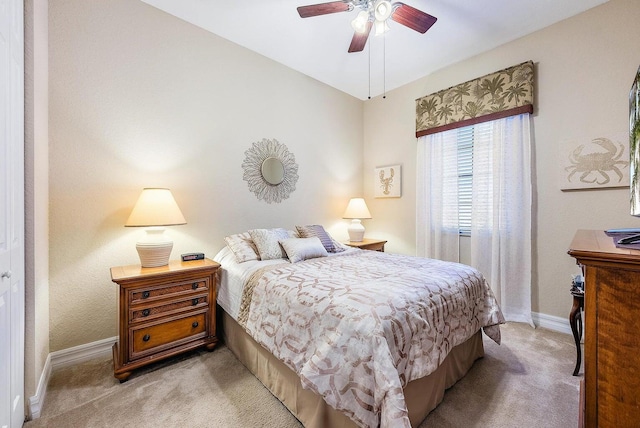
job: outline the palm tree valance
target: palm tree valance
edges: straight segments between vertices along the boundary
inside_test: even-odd
[[[532,60],[518,65],[463,83],[416,100],[416,137],[422,136],[492,120],[525,113],[533,113],[533,90],[534,68]]]

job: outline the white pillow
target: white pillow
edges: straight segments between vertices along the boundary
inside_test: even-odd
[[[258,251],[261,260],[268,260],[286,258],[286,254],[280,245],[279,240],[291,238],[289,233],[286,229],[278,228],[276,229],[255,229],[249,230],[250,236]]]
[[[280,243],[284,249],[291,263],[295,263],[301,261],[313,258],[329,256],[319,237],[312,237],[310,238],[292,238],[280,240]]]

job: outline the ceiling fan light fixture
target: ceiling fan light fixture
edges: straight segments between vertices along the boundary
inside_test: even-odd
[[[375,26],[375,34],[376,36],[381,35],[389,31],[390,28],[386,21],[380,21],[376,20],[374,24]]]
[[[365,33],[367,29],[367,23],[369,19],[369,14],[368,12],[363,10],[364,11],[360,11],[354,20],[352,20],[351,25],[354,30],[355,31],[359,33]]]
[[[351,12],[357,8],[359,12],[350,23],[354,31],[347,53],[361,52],[364,48],[375,24],[375,35],[385,34],[389,29],[389,19],[412,30],[423,34],[436,23],[437,18],[399,1],[393,0],[334,0],[323,3],[297,7],[298,14],[303,18],[342,12]]]
[[[390,1],[384,0],[377,0],[374,5],[374,12],[376,21],[386,21],[391,15],[393,11],[392,6]]]

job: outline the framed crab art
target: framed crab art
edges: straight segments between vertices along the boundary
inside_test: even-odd
[[[565,140],[560,145],[559,162],[560,160],[559,176],[561,190],[573,190],[624,187],[629,187],[629,136],[627,132],[619,132],[588,138],[578,138]]]
[[[640,174],[639,170],[640,166],[640,67],[639,67],[634,78],[629,95],[629,133],[630,155],[630,164],[629,168],[630,180],[630,214],[640,218]]]

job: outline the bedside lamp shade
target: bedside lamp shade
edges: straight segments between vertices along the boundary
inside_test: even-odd
[[[161,188],[144,188],[124,226],[129,227],[147,227],[146,233],[136,244],[142,267],[155,267],[167,265],[174,242],[164,232],[165,226],[186,224],[186,221],[169,189]]]
[[[343,218],[348,219],[353,219],[348,229],[349,239],[352,242],[360,242],[363,240],[365,229],[361,223],[361,219],[368,219],[372,218],[367,206],[363,198],[352,198],[349,203],[343,215]]]

